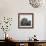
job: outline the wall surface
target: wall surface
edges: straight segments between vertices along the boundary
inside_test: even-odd
[[[37,8],[33,8],[29,3],[29,0],[0,0],[0,18],[1,20],[4,16],[8,17],[12,17],[13,18],[12,23],[12,25],[10,29],[7,33],[8,33],[10,37],[12,37],[17,40],[28,40],[29,38],[30,36],[30,38],[33,37],[34,33],[37,37],[37,39],[42,40],[46,40],[46,32],[45,34],[46,30],[45,26],[46,28],[46,24],[45,20],[46,16],[45,17],[46,13],[46,5],[45,5],[42,7]],[[34,13],[34,28],[32,29],[18,29],[18,13]],[[4,39],[4,35],[3,37],[4,34],[2,30],[0,28],[0,39]]]

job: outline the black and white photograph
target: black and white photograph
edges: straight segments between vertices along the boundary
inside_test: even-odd
[[[18,28],[33,28],[33,13],[19,13],[18,16]]]

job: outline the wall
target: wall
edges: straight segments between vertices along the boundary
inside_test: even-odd
[[[28,0],[0,0],[0,15],[1,17],[0,18],[4,16],[8,17],[6,16],[14,18],[13,19],[12,25],[10,31],[6,32],[11,36],[9,37],[12,37],[17,40],[28,40],[30,36],[31,38],[35,33],[37,35],[37,39],[42,40],[46,40],[45,37],[45,33],[46,35],[45,30],[45,20],[46,10],[46,6],[41,7],[39,8],[35,8],[31,7]],[[18,29],[18,13],[34,13],[34,28],[32,29]],[[2,30],[1,32],[0,30],[0,35],[2,35],[4,34]],[[0,36],[0,39],[4,39],[4,37]],[[3,33],[3,34],[2,34],[2,33]]]

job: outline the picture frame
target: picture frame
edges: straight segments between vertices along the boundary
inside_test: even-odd
[[[18,13],[18,28],[23,28],[27,29],[30,28],[30,29],[34,27],[34,14],[32,13]]]

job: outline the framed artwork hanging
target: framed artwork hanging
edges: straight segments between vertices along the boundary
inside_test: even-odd
[[[32,13],[18,13],[18,28],[33,28],[34,26],[34,14]]]

